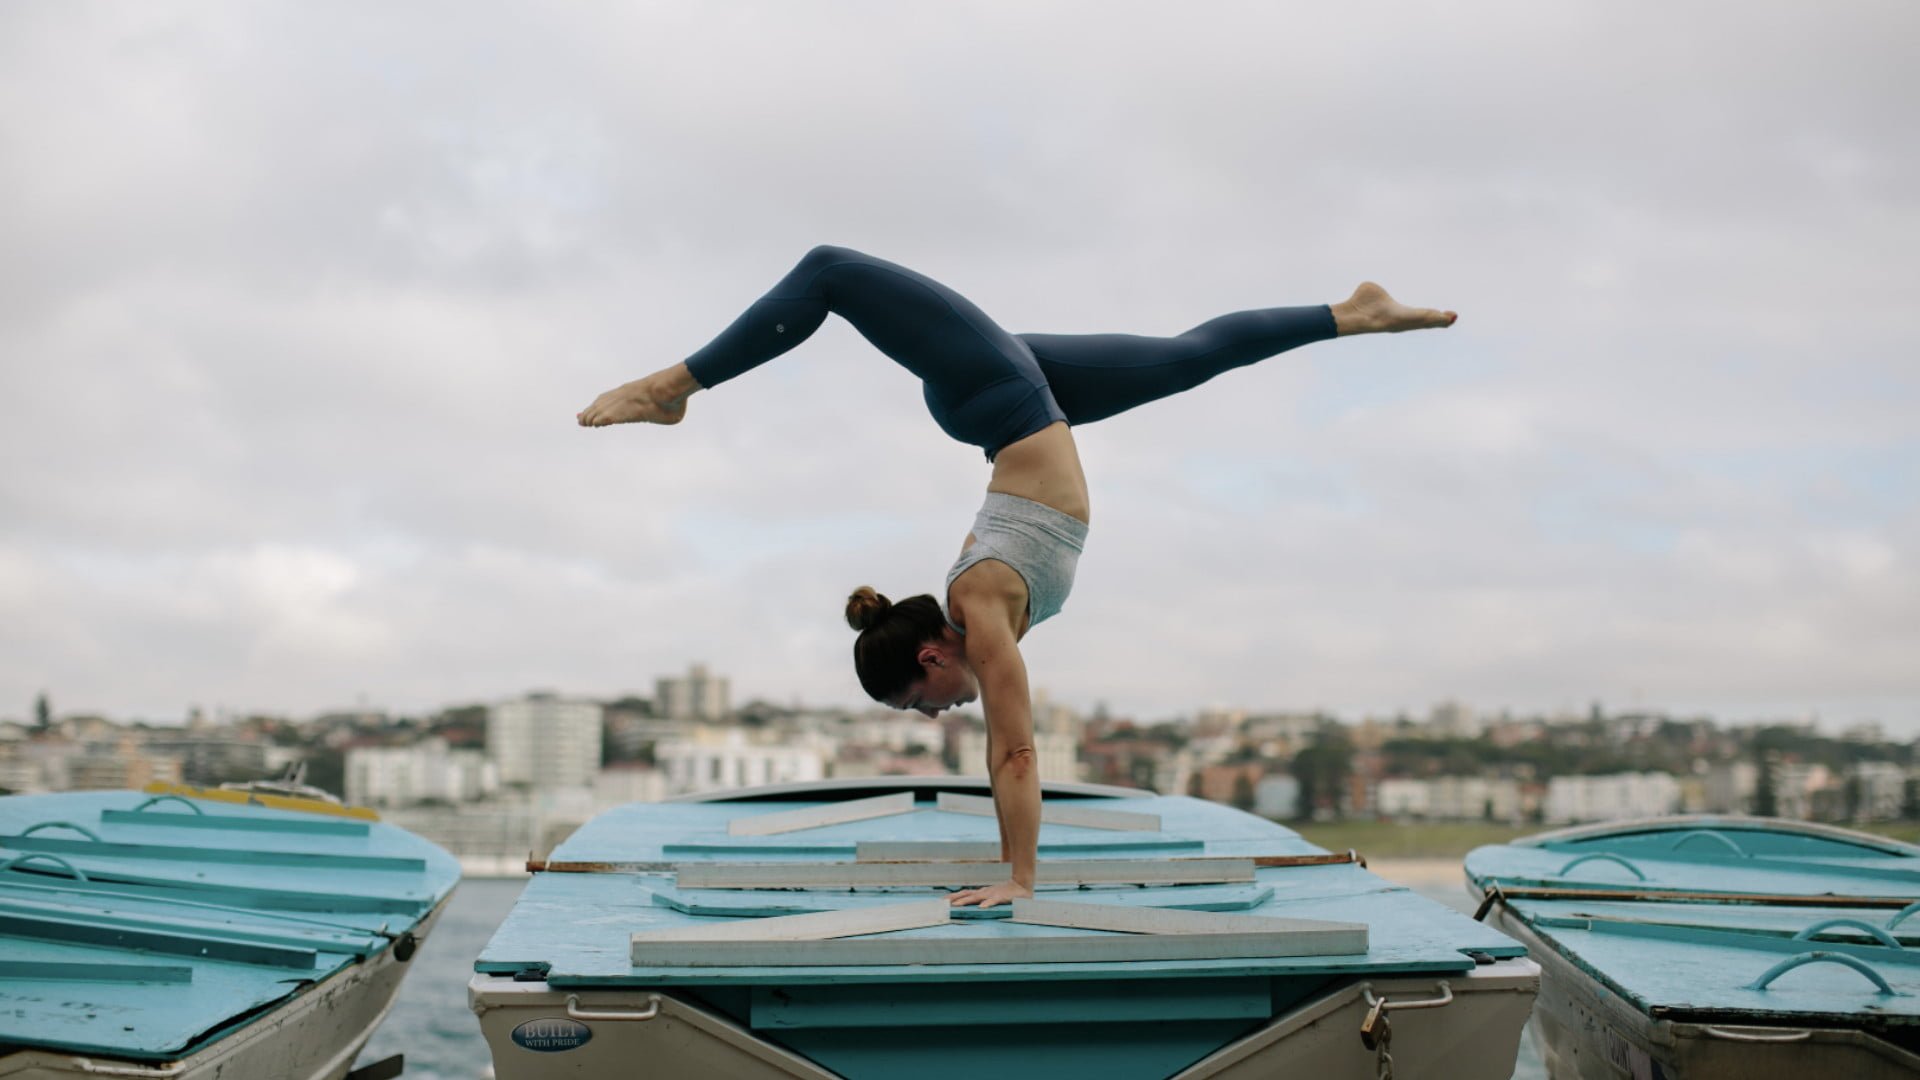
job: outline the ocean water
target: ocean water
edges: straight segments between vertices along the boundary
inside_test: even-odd
[[[476,1019],[467,1007],[466,991],[473,961],[506,916],[523,887],[524,880],[470,879],[461,883],[432,935],[416,954],[392,1010],[356,1062],[362,1066],[402,1052],[406,1057],[404,1080],[477,1080],[491,1076],[490,1056]],[[1458,883],[1423,882],[1415,887],[1425,896],[1471,914],[1472,900]],[[1546,1074],[1529,1035],[1523,1037],[1514,1078],[1518,1080],[1544,1080]]]

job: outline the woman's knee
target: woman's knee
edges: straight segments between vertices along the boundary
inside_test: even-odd
[[[868,257],[852,249],[834,245],[816,245],[805,254],[798,265],[802,268],[817,270],[832,264],[855,260],[864,260]]]

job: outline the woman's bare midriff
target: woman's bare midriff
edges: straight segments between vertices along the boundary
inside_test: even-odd
[[[1090,524],[1090,512],[1087,485],[1069,425],[1064,422],[1057,422],[1040,431],[1008,445],[997,452],[987,491],[1011,495],[1042,504]]]

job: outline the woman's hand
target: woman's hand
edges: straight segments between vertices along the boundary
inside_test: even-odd
[[[988,908],[1004,903],[1011,903],[1014,899],[1031,898],[1035,895],[1031,887],[1010,880],[990,887],[967,889],[955,894],[950,899],[950,906],[964,906],[977,904],[981,908]]]

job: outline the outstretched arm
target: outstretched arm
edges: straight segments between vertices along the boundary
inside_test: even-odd
[[[989,777],[1002,831],[1003,854],[1012,864],[1011,880],[991,887],[961,891],[951,899],[954,905],[978,904],[983,908],[1034,895],[1041,799],[1026,669],[1010,624],[981,619],[971,623],[965,645],[967,661],[978,681],[989,732]]]

